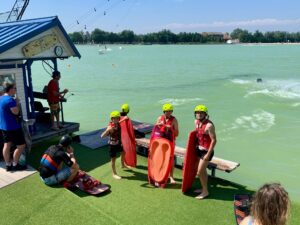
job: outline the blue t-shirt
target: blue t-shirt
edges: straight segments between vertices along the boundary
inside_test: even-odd
[[[16,107],[16,102],[12,97],[7,95],[4,95],[0,97],[0,129],[3,130],[7,131],[16,130],[22,127],[18,124],[17,119],[17,117],[12,113],[11,108],[12,108]]]

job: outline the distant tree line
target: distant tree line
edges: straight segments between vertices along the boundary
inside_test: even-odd
[[[230,35],[232,39],[238,39],[241,41],[239,42],[248,43],[269,43],[286,42],[290,42],[294,43],[296,42],[300,42],[300,32],[292,33],[285,32],[281,31],[277,31],[267,32],[263,33],[259,31],[258,30],[253,33],[246,31],[248,30],[243,30],[238,28],[233,31]]]
[[[231,34],[226,33],[223,35],[219,33],[192,33],[182,32],[177,34],[173,33],[169,30],[163,30],[158,32],[145,34],[136,34],[130,30],[125,30],[119,33],[108,32],[98,29],[98,28],[91,32],[74,32],[69,34],[71,40],[75,43],[80,43],[110,44],[117,43],[136,44],[140,43],[145,44],[165,44],[188,43],[202,44],[209,43],[225,43],[229,36],[232,39],[238,39],[244,43],[264,43],[287,42],[300,42],[300,32],[295,33],[291,33],[279,31],[267,32],[263,33],[257,30],[253,33],[239,28],[235,29]]]

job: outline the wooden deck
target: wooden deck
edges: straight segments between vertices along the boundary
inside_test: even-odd
[[[79,129],[80,123],[69,122],[65,122],[64,124],[64,128],[57,130],[59,131],[51,130],[51,125],[48,123],[36,123],[36,130],[31,134],[32,144],[35,144],[55,137],[59,137],[64,135],[73,133],[80,130]]]
[[[227,172],[229,173],[236,169],[240,164],[236,162],[233,162],[228,160],[220,159],[222,158],[213,157],[209,164],[208,168],[212,170],[212,176],[215,176],[215,169],[217,169],[221,171]],[[183,166],[183,161],[186,149],[181,147],[175,146],[175,161],[176,165],[181,166]],[[145,138],[137,138],[136,140],[137,146],[147,149],[149,148],[150,140],[151,139]]]
[[[27,177],[37,172],[36,170],[29,166],[27,170],[23,171],[7,172],[5,168],[5,162],[1,161],[0,164],[0,189],[4,187],[14,183]]]

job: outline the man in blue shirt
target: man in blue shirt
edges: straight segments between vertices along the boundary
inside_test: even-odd
[[[4,142],[3,152],[3,156],[6,164],[6,171],[20,170],[24,170],[28,167],[18,164],[19,159],[22,153],[25,148],[25,141],[23,133],[21,126],[18,122],[18,116],[20,112],[19,100],[18,98],[14,99],[13,97],[16,93],[16,88],[15,84],[5,83],[4,86],[4,94],[0,98],[0,129],[2,133]],[[13,160],[11,163],[10,154],[10,150],[13,143],[17,146],[14,152],[13,156]]]

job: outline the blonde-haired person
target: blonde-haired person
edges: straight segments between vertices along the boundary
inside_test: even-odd
[[[290,202],[287,191],[278,183],[272,183],[268,184],[264,184],[255,194],[253,198],[250,211],[250,215],[243,220],[240,225],[285,225],[287,222],[290,206]]]

